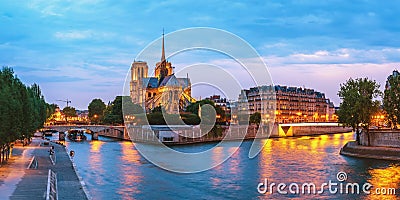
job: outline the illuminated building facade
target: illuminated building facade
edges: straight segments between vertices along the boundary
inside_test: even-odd
[[[223,98],[219,95],[213,95],[205,99],[213,101],[215,105],[221,107],[223,111],[227,112],[225,113],[230,113],[230,102],[225,98]]]
[[[262,113],[262,109],[266,108],[271,109],[271,103],[275,102],[276,106],[275,115],[275,121],[279,123],[317,122],[330,122],[337,121],[337,117],[335,114],[335,109],[333,104],[329,99],[325,97],[325,94],[314,90],[305,88],[276,85],[277,86],[268,86],[256,87],[246,90],[242,90],[238,100],[238,108],[239,112],[247,112],[244,114],[252,114],[256,112]],[[276,101],[271,101],[274,97]],[[261,91],[268,91],[266,92],[259,92]],[[268,88],[266,89],[261,89],[262,88]]]
[[[88,110],[77,110],[76,112],[76,116],[74,117],[66,117],[65,115],[59,107],[58,106],[55,110],[55,111],[46,121],[45,125],[60,125],[69,123],[72,124],[87,124],[89,123]]]

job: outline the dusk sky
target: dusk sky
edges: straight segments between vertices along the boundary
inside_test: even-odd
[[[92,98],[100,98],[107,103],[122,93],[124,80],[132,62],[142,49],[155,40],[160,38],[164,27],[166,33],[192,27],[210,27],[226,30],[244,39],[258,51],[267,65],[275,84],[306,87],[322,91],[338,106],[340,101],[337,95],[339,85],[351,77],[368,77],[377,81],[383,87],[387,76],[395,69],[400,67],[400,1],[370,1],[366,0],[352,1],[316,1],[312,0],[284,1],[248,1],[244,2],[224,1],[127,1],[99,0],[61,1],[35,0],[31,1],[7,0],[0,3],[0,22],[2,29],[0,36],[0,65],[12,67],[19,78],[26,83],[39,83],[47,102],[56,103],[62,107],[66,104],[56,100],[68,98],[72,101],[71,105],[79,109],[86,109]],[[151,71],[155,63],[148,63]],[[168,54],[168,40],[166,46]]]

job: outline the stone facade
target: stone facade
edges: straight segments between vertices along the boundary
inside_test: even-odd
[[[164,46],[164,37],[163,35],[162,44],[162,52],[161,61],[156,63],[154,77],[148,77],[148,66],[146,62],[140,61],[136,61],[132,63],[131,70],[130,93],[133,102],[140,105],[145,108],[147,112],[151,111],[154,107],[161,106],[169,113],[173,113],[177,114],[181,110],[185,108],[189,103],[196,101],[191,96],[191,83],[189,78],[177,78],[174,74],[172,64],[166,60]]]
[[[261,110],[276,108],[275,115],[275,121],[279,123],[289,123],[312,122],[336,122],[338,117],[334,114],[335,110],[333,103],[327,98],[326,98],[324,93],[316,91],[313,89],[276,85],[274,86],[264,86],[251,88],[247,90],[242,90],[238,100],[238,110],[248,112],[244,114],[252,114],[256,112],[265,113]],[[275,103],[277,105],[271,105],[271,103]]]

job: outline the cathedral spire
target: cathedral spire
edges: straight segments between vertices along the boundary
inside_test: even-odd
[[[162,50],[161,63],[160,61],[157,65],[156,71],[158,70],[160,71],[155,73],[158,74],[159,83],[159,84],[163,81],[164,77],[168,76],[169,74],[169,72],[167,66],[167,62],[165,58],[165,54],[164,39],[164,30],[163,28],[162,41]]]
[[[164,62],[165,60],[165,55],[164,40],[164,30],[163,28],[162,41],[162,51],[161,62]]]

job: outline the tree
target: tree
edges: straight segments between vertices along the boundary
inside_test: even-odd
[[[43,124],[46,118],[46,103],[38,85],[34,84],[29,87],[25,86],[14,74],[12,68],[4,67],[0,71],[0,144],[0,163],[7,159],[10,151],[10,143],[18,139],[22,139],[24,142],[31,137],[34,131],[43,126]]]
[[[157,113],[166,113],[165,108],[164,107],[160,105],[161,106],[158,106],[154,107],[151,111],[152,114]]]
[[[66,107],[62,110],[62,111],[66,118],[67,123],[68,122],[68,118],[71,117],[75,117],[77,116],[76,111],[76,109],[74,107],[68,106]]]
[[[250,123],[252,123],[258,125],[260,124],[261,120],[261,114],[260,112],[256,112],[251,115],[250,116],[250,121],[249,119]]]
[[[136,104],[133,103],[131,97],[129,96],[122,96],[122,107],[124,116],[129,115],[144,114],[145,112],[145,110],[140,105]]]
[[[88,107],[89,114],[88,115],[89,118],[92,123],[96,123],[97,124],[102,121],[104,112],[106,108],[106,106],[104,102],[100,99],[93,99],[90,103]]]
[[[215,137],[222,135],[222,129],[220,125],[226,123],[226,114],[224,110],[220,106],[216,105],[213,101],[206,99],[202,100],[192,103],[186,107],[186,112],[190,112],[194,115],[199,116],[201,116],[201,120],[197,117],[181,117],[185,123],[197,124],[199,123],[202,132],[208,132],[207,137],[210,135]],[[199,114],[199,108],[201,111],[200,115]]]
[[[342,126],[348,126],[352,127],[353,131],[356,131],[357,139],[358,144],[360,144],[360,130],[361,128],[365,130],[368,138],[368,143],[370,143],[369,128],[373,114],[377,112],[380,104],[379,101],[375,100],[381,93],[379,90],[379,85],[374,81],[370,80],[366,78],[359,78],[355,80],[350,78],[346,83],[340,85],[340,90],[338,94],[342,101],[340,104],[340,108],[337,113],[338,115],[338,121],[344,125]]]
[[[55,112],[58,107],[58,105],[53,103],[54,104],[46,104],[46,119],[48,119],[49,120]]]
[[[123,124],[124,122],[123,118],[122,105],[122,96],[117,96],[112,103],[108,105],[104,113],[104,123],[109,124]]]
[[[29,109],[31,111],[29,111],[31,119],[30,118],[31,123],[28,124],[32,125],[30,129],[27,129],[32,132],[26,133],[26,135],[31,134],[32,134],[35,129],[43,127],[43,122],[45,122],[47,114],[47,104],[44,100],[44,98],[38,85],[37,84],[33,84],[33,85],[27,88],[28,96],[30,103],[29,102],[25,110]]]
[[[383,109],[385,110],[390,127],[397,129],[397,126],[400,122],[400,76],[395,76],[391,75],[388,80],[384,93],[383,102]]]
[[[192,114],[181,114],[180,116],[183,121],[186,125],[196,125],[200,124],[201,120],[198,115]]]
[[[166,112],[164,107],[160,105],[155,107],[151,110],[151,113],[146,114],[147,119],[149,124],[154,125],[185,125],[184,122],[179,114],[170,114]]]
[[[199,107],[200,107],[205,104],[209,104],[213,106],[214,108],[215,106],[215,105],[213,101],[206,99],[204,100],[197,101],[193,103],[192,103],[186,107],[186,111],[198,115],[198,113]]]
[[[206,99],[204,100],[202,100],[194,102],[187,106],[186,111],[194,114],[199,116],[199,108],[204,105],[207,104],[211,105],[214,108],[216,117],[216,122],[220,124],[225,124],[226,120],[226,114],[225,112],[220,106],[216,105],[215,104],[213,101]],[[214,120],[214,116],[207,116],[210,117]],[[206,117],[203,117],[203,120],[207,120]],[[209,114],[211,114],[210,112]],[[213,122],[214,124],[214,121]]]

